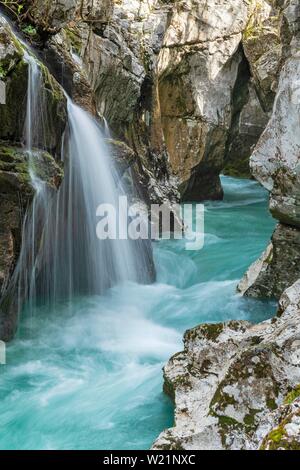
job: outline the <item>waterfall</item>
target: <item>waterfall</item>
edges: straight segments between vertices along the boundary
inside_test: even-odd
[[[97,222],[96,211],[99,204],[110,204],[117,209],[119,196],[123,194],[118,175],[110,158],[108,149],[105,144],[100,127],[92,117],[68,98],[68,113],[69,127],[65,141],[63,156],[66,166],[65,176],[58,193],[55,209],[48,218],[45,233],[45,243],[50,249],[44,251],[43,269],[40,275],[41,283],[41,290],[46,296],[71,299],[77,294],[98,294],[117,283],[129,280],[146,282],[150,279],[147,267],[151,258],[150,246],[142,245],[139,241],[135,242],[128,240],[99,240],[96,236],[96,226]],[[118,218],[127,223],[126,219],[117,211]]]
[[[64,135],[61,152],[64,168],[64,178],[57,192],[49,188],[45,182],[39,178],[37,170],[41,152],[46,150],[44,133],[47,123],[47,109],[43,94],[43,77],[40,64],[31,51],[26,48],[24,58],[28,65],[28,85],[26,119],[24,131],[24,142],[28,160],[30,178],[35,194],[31,207],[26,213],[23,228],[21,253],[11,284],[18,286],[19,298],[19,308],[26,300],[32,313],[38,303],[51,304],[61,300],[73,301],[74,296],[100,294],[115,284],[129,281],[146,283],[153,280],[154,272],[150,242],[123,240],[98,240],[96,233],[97,218],[96,211],[100,203],[110,204],[115,207],[118,220],[127,226],[127,215],[118,213],[118,197],[124,194],[120,178],[111,158],[100,127],[94,118],[78,106],[66,95],[67,103],[68,123]]]
[[[44,107],[42,88],[43,82],[40,67],[36,59],[26,47],[24,50],[24,60],[28,66],[28,79],[26,109],[26,116],[23,135],[23,139],[28,161],[28,168],[32,186],[34,191],[34,195],[31,207],[26,212],[23,226],[22,237],[22,245],[19,260],[13,278],[13,282],[18,284],[18,309],[20,310],[24,299],[28,299],[31,312],[36,305],[37,295],[37,277],[40,252],[41,234],[41,227],[43,227],[47,218],[47,211],[51,195],[46,184],[42,179],[38,177],[37,170],[42,152],[45,146],[43,144],[45,140],[44,132],[47,119],[43,117]],[[21,41],[23,48],[27,46]]]
[[[105,117],[103,115],[104,130],[104,134],[106,138],[111,139],[112,137],[110,129],[107,121]]]

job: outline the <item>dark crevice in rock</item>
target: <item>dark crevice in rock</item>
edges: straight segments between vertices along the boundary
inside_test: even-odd
[[[233,176],[237,175],[250,176],[249,160],[252,146],[255,142],[255,137],[253,138],[249,137],[250,142],[245,142],[245,136],[241,135],[239,126],[240,118],[242,110],[249,100],[249,85],[251,76],[250,72],[250,68],[241,44],[239,49],[241,56],[241,60],[238,69],[238,73],[235,85],[233,90],[231,103],[232,113],[232,118],[227,140],[225,145],[224,164],[225,164],[224,173]]]
[[[223,173],[227,175],[239,177],[252,177],[249,164],[250,157],[252,152],[267,124],[269,116],[264,109],[251,76],[250,66],[244,52],[242,43],[239,48],[239,52],[241,59],[238,70],[238,74],[232,95],[231,107],[232,111],[232,117],[224,152],[224,166]]]
[[[190,178],[188,182],[184,183],[180,186],[180,190],[182,195],[181,200],[184,201],[195,201],[197,202],[205,200],[222,200],[224,195],[220,179],[219,173],[212,168],[207,164],[205,162],[201,162],[197,167],[192,170]]]

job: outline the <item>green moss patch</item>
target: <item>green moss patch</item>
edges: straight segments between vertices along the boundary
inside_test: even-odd
[[[300,396],[300,384],[296,387],[290,392],[288,394],[285,398],[284,403],[285,404],[289,405],[289,404],[293,403],[294,400]]]

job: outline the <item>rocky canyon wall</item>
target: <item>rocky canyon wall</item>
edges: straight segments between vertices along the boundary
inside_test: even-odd
[[[271,70],[276,75],[280,53],[271,54],[272,42],[279,43],[278,8],[270,2],[262,2],[238,0],[226,1],[215,0],[207,1],[197,0],[164,2],[159,0],[145,1],[123,0],[115,4],[103,29],[95,28],[89,23],[79,23],[74,31],[81,40],[76,45],[81,56],[95,96],[97,111],[106,118],[116,137],[123,139],[137,152],[139,165],[138,171],[142,188],[146,186],[151,200],[176,199],[176,187],[180,188],[182,200],[221,199],[223,195],[219,174],[224,169],[225,173],[238,176],[250,176],[249,157],[269,119],[276,88],[276,78],[267,80]]]
[[[178,200],[178,188],[183,200],[220,199],[224,196],[219,177],[221,171],[234,176],[250,176],[249,157],[269,119],[277,87],[278,73],[282,65],[282,50],[286,47],[281,37],[282,2],[273,0],[187,0],[176,0],[168,2],[161,0],[121,0],[117,2],[110,0],[72,0],[56,2],[25,1],[25,9],[20,19],[20,25],[29,36],[41,46],[41,50],[53,73],[62,80],[69,93],[74,92],[82,102],[82,96],[88,97],[85,104],[93,113],[97,113],[108,122],[114,137],[125,141],[138,157],[134,166],[137,183],[144,198],[149,201]]]
[[[274,297],[279,298],[283,291],[300,277],[300,134],[299,130],[300,102],[300,6],[296,1],[284,2],[282,13],[281,34],[281,59],[284,63],[279,79],[278,89],[271,119],[250,159],[250,164],[253,176],[270,192],[270,210],[273,216],[279,223],[272,237],[271,244],[258,262],[253,265],[246,274],[239,286],[239,290],[249,296],[262,297]]]
[[[175,426],[162,433],[154,444],[154,449],[204,449],[295,450],[300,448],[299,388],[300,378],[299,371],[300,267],[299,223],[300,107],[299,85],[300,75],[300,45],[299,41],[300,13],[299,3],[293,0],[267,3],[274,13],[261,25],[262,6],[248,24],[249,30],[244,32],[244,50],[251,72],[251,84],[256,90],[256,97],[265,113],[271,112],[271,118],[251,156],[250,165],[253,175],[270,193],[270,212],[279,222],[272,237],[271,243],[258,261],[253,264],[239,285],[239,290],[246,295],[258,297],[274,297],[280,299],[276,316],[271,320],[255,325],[243,322],[230,322],[222,324],[204,324],[186,332],[184,339],[184,351],[173,356],[164,369],[164,390],[175,401]]]
[[[100,119],[107,121],[112,132],[114,155],[122,161],[122,169],[130,167],[141,196],[148,202],[177,201],[179,188],[182,200],[220,199],[222,195],[219,173],[248,176],[250,171],[270,192],[270,210],[279,223],[273,235],[271,245],[245,276],[239,288],[246,295],[281,298],[275,319],[254,326],[244,322],[200,326],[186,332],[184,351],[174,356],[165,368],[165,389],[175,400],[175,426],[162,434],[154,445],[155,449],[175,449],[238,448],[249,449],[282,447],[293,448],[298,445],[299,415],[297,408],[299,377],[300,247],[300,159],[299,118],[300,112],[299,3],[295,0],[180,0],[167,2],[160,0],[111,0],[42,2],[36,0],[24,3],[24,10],[14,18],[26,37],[38,50],[51,71],[43,67],[45,101],[49,114],[45,143],[37,149],[46,181],[54,192],[63,174],[58,162],[66,116],[65,101],[59,82],[75,100]],[[9,339],[15,330],[17,312],[8,285],[20,252],[24,214],[33,197],[23,143],[27,82],[27,67],[22,50],[5,23],[0,23],[0,75],[6,87],[6,105],[0,105],[0,286],[1,290],[0,319],[3,339]]]
[[[277,315],[271,320],[254,325],[243,321],[233,321],[222,324],[204,324],[186,332],[184,338],[184,351],[173,356],[164,369],[165,391],[175,400],[175,426],[162,433],[152,447],[157,450],[182,449],[197,450],[216,450],[229,449],[233,450],[284,449],[300,449],[300,421],[299,417],[300,373],[299,337],[300,329],[300,280],[293,285],[281,297]]]

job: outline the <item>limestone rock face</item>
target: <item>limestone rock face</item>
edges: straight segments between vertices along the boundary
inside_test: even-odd
[[[20,43],[15,38],[12,33],[8,24],[4,19],[0,19],[0,65],[2,73],[2,80],[6,86],[6,103],[1,105],[0,122],[0,139],[14,143],[23,141],[24,128],[26,112],[28,66],[23,57],[24,53]],[[47,109],[47,118],[41,119],[40,124],[44,131],[43,140],[40,144],[54,155],[59,155],[61,147],[62,135],[64,131],[66,123],[66,100],[62,90],[47,68],[41,65],[43,85],[43,95],[42,99]]]
[[[95,110],[107,120],[115,138],[123,140],[139,155],[138,176],[142,189],[147,185],[151,199],[157,202],[156,192],[162,199],[176,200],[178,196],[174,186],[179,186],[183,200],[221,199],[223,194],[219,177],[221,171],[234,176],[249,176],[249,157],[268,120],[276,90],[278,74],[284,54],[289,50],[289,41],[283,41],[283,37],[293,37],[297,28],[296,5],[274,0],[195,0],[167,2],[160,0],[121,0],[117,3],[110,0],[81,0],[46,4],[43,13],[38,0],[29,7],[34,19],[44,32],[53,33],[64,29],[47,41],[44,56],[53,67],[56,76],[64,74],[66,88],[75,90],[76,100],[95,115]],[[82,60],[86,75],[67,53],[67,44],[71,41],[76,60]],[[154,180],[157,188],[152,190]]]
[[[273,255],[269,262],[256,276],[245,292],[246,295],[278,298],[284,289],[296,280],[300,275],[300,179],[300,139],[299,135],[300,89],[299,81],[300,75],[300,55],[296,52],[286,63],[281,74],[273,115],[258,145],[251,158],[250,163],[253,175],[270,191],[270,210],[273,216],[280,222],[272,237]],[[254,272],[251,266],[250,271]]]
[[[285,33],[291,35],[295,29],[295,14],[275,0],[252,1],[242,0],[177,0],[171,3],[160,0],[122,0],[111,7],[108,0],[101,3],[105,13],[98,28],[93,19],[93,8],[97,8],[98,2],[88,11],[87,2],[82,6],[75,41],[94,93],[98,113],[106,118],[116,138],[124,140],[139,155],[142,186],[149,185],[151,180],[158,180],[157,190],[174,199],[173,181],[177,181],[183,200],[221,199],[223,194],[219,177],[221,171],[234,176],[250,176],[249,157],[269,119],[277,86],[279,72],[286,47],[283,38],[283,20],[289,11],[290,22],[286,19]],[[161,191],[168,181],[169,191]],[[170,168],[175,179],[170,176]]]
[[[258,277],[263,275],[268,269],[273,259],[273,245],[274,244],[270,243],[262,254],[259,259],[254,262],[247,271],[239,283],[237,289],[243,296],[256,281]]]
[[[124,142],[111,139],[106,139],[106,143],[109,147],[111,156],[118,171],[121,176],[123,175],[125,171],[133,165],[137,158],[137,156],[131,148],[127,146]]]
[[[288,59],[282,71],[273,115],[258,145],[251,158],[251,166],[252,172],[256,179],[270,191],[270,210],[274,217],[282,223],[300,227],[300,141],[299,124],[300,102],[300,52]]]
[[[112,15],[114,7],[114,1],[110,0],[77,0],[77,11],[81,19],[86,22],[90,24],[93,30],[101,30],[104,26],[110,19]]]
[[[283,291],[293,283],[300,277],[300,232],[296,227],[288,226],[283,224],[279,224],[272,236],[272,243],[262,257],[252,265],[239,285],[238,288],[245,296],[269,298],[279,298]]]
[[[300,11],[299,2],[296,0],[284,0],[281,2],[278,0],[278,3],[282,5],[283,9],[283,21],[281,27],[281,33],[284,47],[283,51],[285,58],[293,54],[299,50],[300,38]]]
[[[165,382],[165,391],[173,397],[175,402],[175,426],[163,432],[154,444],[153,449],[257,449],[268,444],[270,434],[282,416],[282,410],[280,406],[296,398],[300,379],[299,335],[300,331],[300,280],[292,286],[281,297],[278,313],[274,319],[255,325],[241,321],[233,321],[222,324],[204,324],[186,332],[184,339],[184,351],[172,357],[164,370]],[[289,410],[287,423],[297,424],[289,428],[299,445],[298,417],[294,410]]]
[[[178,195],[170,175],[167,153],[162,132],[156,68],[158,56],[162,43],[171,5],[162,4],[159,0],[144,1],[123,0],[114,4],[114,11],[106,28],[101,32],[93,30],[88,30],[83,26],[80,33],[83,40],[81,51],[85,68],[95,96],[97,112],[107,120],[111,129],[113,137],[125,141],[139,157],[135,168],[136,178],[140,191],[144,193],[144,199],[150,202],[162,202],[166,200],[177,200]]]
[[[249,158],[260,136],[264,130],[269,120],[269,113],[263,110],[253,79],[250,79],[248,83],[244,84],[244,79],[241,78],[241,83],[237,82],[236,86],[233,93],[233,109],[234,111],[231,126],[227,140],[225,150],[224,160],[225,166],[223,170],[224,175],[243,177],[251,177],[251,172],[249,162]],[[240,77],[247,77],[246,71]]]
[[[29,5],[29,10],[30,16],[35,23],[43,30],[47,32],[56,32],[60,29],[69,21],[73,18],[76,10],[78,0],[57,0],[54,2],[51,0],[32,0]]]
[[[69,35],[69,29],[63,29],[58,33],[50,37],[47,41],[43,49],[42,54],[44,62],[48,64],[51,69],[51,71],[59,82],[63,84],[65,90],[72,99],[72,100],[85,109],[91,114],[96,116],[96,107],[92,89],[86,75],[81,66],[81,61],[77,53],[76,47],[74,44],[74,37]]]
[[[281,24],[282,20],[281,10],[279,4],[276,0],[255,0],[250,3],[250,15],[248,23],[243,35],[243,46],[245,54],[249,63],[254,82],[264,109],[271,112],[275,96],[280,67],[282,52]]]
[[[234,87],[238,78],[239,65],[243,59],[242,51],[239,47],[243,31],[247,25],[248,11],[247,3],[243,1],[226,1],[212,0],[208,2],[191,0],[176,2],[165,36],[158,63],[159,91],[163,130],[173,170],[180,180],[183,199],[198,200],[208,198],[217,199],[222,197],[222,191],[219,179],[219,174],[224,165],[224,154],[227,137],[232,118],[231,100]]]
[[[115,136],[125,140],[140,157],[139,177],[143,182],[142,186],[151,185],[151,181],[158,180],[157,191],[172,199],[175,195],[172,185],[177,178],[183,199],[221,199],[223,194],[218,174],[228,161],[227,173],[249,175],[248,159],[252,149],[265,126],[269,116],[262,106],[254,84],[250,84],[250,71],[241,46],[242,34],[246,28],[252,11],[247,0],[176,1],[171,3],[158,0],[122,0],[115,4],[107,26],[99,30],[80,25],[79,29],[82,40],[80,51],[95,96],[98,113],[105,116]],[[169,163],[175,179],[170,178]],[[169,191],[162,190],[168,184]]]
[[[268,261],[261,264],[261,271],[257,270],[257,264],[251,267],[247,275],[251,279],[246,290],[242,289],[246,295],[279,298],[282,292],[300,276],[299,264],[300,256],[300,150],[300,125],[299,121],[300,109],[300,56],[299,49],[300,41],[299,34],[300,12],[299,6],[293,1],[284,1],[283,8],[281,35],[284,34],[282,58],[285,62],[281,70],[272,116],[253,153],[250,160],[251,171],[254,176],[270,193],[270,210],[273,216],[280,222],[272,237],[272,256],[268,258]]]
[[[300,450],[300,400],[299,396],[300,392],[300,387],[297,387],[287,396],[286,403],[274,412],[274,427],[267,435],[264,439],[261,445],[260,450]]]

